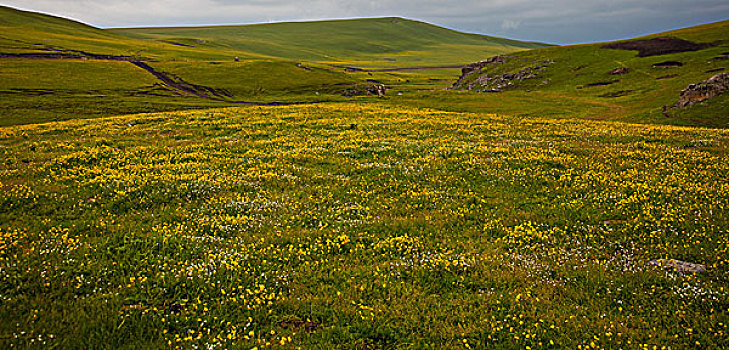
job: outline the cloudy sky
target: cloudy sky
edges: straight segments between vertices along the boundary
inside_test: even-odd
[[[560,44],[620,39],[703,23],[729,19],[729,1],[724,0],[470,0],[240,0],[0,0],[0,4],[72,18],[99,27],[111,27],[255,23],[279,21],[386,16],[397,16],[421,20],[459,30],[526,40],[533,40]]]

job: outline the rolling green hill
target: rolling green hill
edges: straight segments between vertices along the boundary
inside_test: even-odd
[[[472,65],[455,85],[457,90],[469,90],[470,94],[454,96],[454,100],[468,101],[474,109],[482,108],[503,113],[539,115],[566,116],[639,122],[728,127],[729,123],[729,99],[726,94],[685,108],[675,107],[681,91],[691,84],[698,83],[720,73],[729,72],[729,20],[617,42],[544,48],[510,54],[496,59],[492,62]]]
[[[170,44],[158,42],[149,42],[127,38],[108,31],[92,27],[82,23],[58,17],[0,6],[0,53],[7,54],[54,54],[69,53],[99,55],[133,56],[142,54],[150,58],[159,59],[178,57],[194,57],[201,54]]]
[[[463,33],[421,22],[398,18],[384,18],[230,26],[166,28],[99,29],[72,20],[0,6],[0,54],[33,53],[65,53],[124,56],[162,61],[167,60],[180,61],[202,60],[265,59],[300,60],[333,63],[358,63],[366,66],[419,65],[447,65],[464,64],[484,55],[500,54],[544,46],[544,44],[523,42],[480,35]]]
[[[460,32],[417,21],[394,17],[382,18],[305,22],[297,22],[233,26],[117,29],[112,31],[136,39],[146,39],[199,47],[217,48],[255,53],[272,57],[333,63],[346,63],[358,66],[398,66],[460,64],[479,57],[540,47],[545,44],[516,41]]]

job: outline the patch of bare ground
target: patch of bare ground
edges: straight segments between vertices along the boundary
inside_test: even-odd
[[[651,66],[654,68],[668,68],[679,67],[683,66],[683,63],[678,61],[666,61],[662,62],[656,63]]]
[[[678,76],[678,74],[670,74],[672,75],[668,75],[657,77],[656,80],[661,80],[674,78]]]
[[[627,50],[638,51],[638,57],[656,56],[681,52],[696,51],[710,47],[715,46],[715,43],[697,43],[673,37],[660,37],[658,38],[635,40],[621,42],[604,45],[600,48],[609,49]]]
[[[592,83],[587,84],[583,86],[579,86],[576,88],[580,89],[588,87],[604,86],[613,84],[619,82],[619,80],[612,80],[610,81],[604,81]]]

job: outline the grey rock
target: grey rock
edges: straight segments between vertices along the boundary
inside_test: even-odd
[[[703,273],[707,271],[705,265],[688,262],[674,259],[656,259],[649,262],[651,265],[670,270],[683,273]]]
[[[626,74],[630,71],[629,70],[628,68],[621,67],[623,68],[617,68],[608,73],[608,74],[613,75],[619,75]]]

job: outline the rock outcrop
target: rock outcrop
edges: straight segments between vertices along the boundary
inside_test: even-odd
[[[524,80],[537,78],[540,72],[554,62],[550,60],[537,62],[535,66],[526,67],[514,73],[491,74],[483,71],[487,66],[498,64],[503,64],[507,62],[507,56],[495,56],[487,60],[467,65],[462,68],[462,73],[458,80],[453,84],[452,89],[459,89],[474,90],[486,92],[498,92],[509,88],[513,88],[517,87],[516,83]]]
[[[706,80],[696,84],[692,84],[682,91],[681,91],[679,100],[675,105],[679,107],[687,107],[699,102],[716,97],[729,90],[729,73],[722,73],[713,76]]]
[[[494,64],[502,64],[506,62],[506,57],[499,55],[500,56],[495,56],[485,60],[469,64],[463,67],[461,75],[457,81],[453,84],[452,88],[457,88],[463,85],[466,80],[474,73],[478,73],[484,68],[489,65]]]

